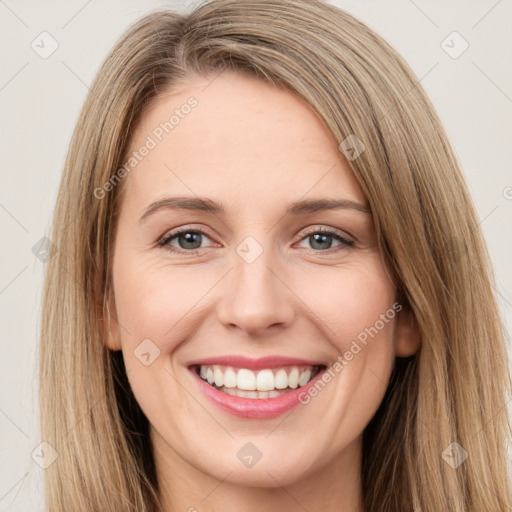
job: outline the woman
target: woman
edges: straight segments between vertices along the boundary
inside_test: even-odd
[[[510,429],[504,404],[510,386],[504,337],[492,288],[492,272],[480,229],[462,174],[434,109],[406,63],[381,37],[344,11],[318,0],[213,0],[182,16],[166,10],[147,15],[130,28],[109,54],[92,86],[73,135],[56,206],[52,237],[59,249],[48,265],[45,287],[41,349],[41,398],[42,436],[59,455],[46,471],[48,510],[322,510],[351,512],[442,511],[506,511],[512,507],[506,455]]]

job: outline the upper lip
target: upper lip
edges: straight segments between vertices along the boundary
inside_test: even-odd
[[[309,360],[276,355],[262,357],[260,358],[250,358],[245,356],[231,355],[221,356],[199,359],[189,362],[187,366],[210,365],[217,365],[230,366],[240,368],[255,369],[267,369],[286,366],[325,366],[325,363],[321,361]]]

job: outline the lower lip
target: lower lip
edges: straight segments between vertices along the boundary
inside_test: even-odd
[[[292,409],[301,403],[298,397],[307,395],[308,389],[314,385],[317,380],[321,378],[325,369],[317,373],[313,379],[305,385],[292,391],[287,392],[275,398],[259,399],[250,399],[241,397],[233,396],[218,390],[206,382],[193,370],[191,370],[197,381],[200,388],[211,401],[223,410],[239,418],[254,419],[265,419],[277,417]]]

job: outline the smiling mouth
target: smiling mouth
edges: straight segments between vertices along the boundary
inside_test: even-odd
[[[309,382],[320,372],[326,369],[326,365],[299,365],[262,369],[254,371],[250,369],[214,364],[216,365],[194,365],[190,367],[202,380],[218,390],[230,395],[250,399],[260,399],[275,398],[304,386]]]

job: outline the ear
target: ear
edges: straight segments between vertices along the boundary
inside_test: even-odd
[[[395,352],[397,357],[408,357],[417,353],[421,345],[421,338],[418,326],[415,318],[411,311],[405,309],[398,311],[395,335]]]
[[[105,344],[110,350],[115,351],[121,350],[120,331],[117,319],[115,304],[115,299],[112,288],[109,288],[106,304],[101,307],[100,317],[101,321],[100,322],[103,340]]]

